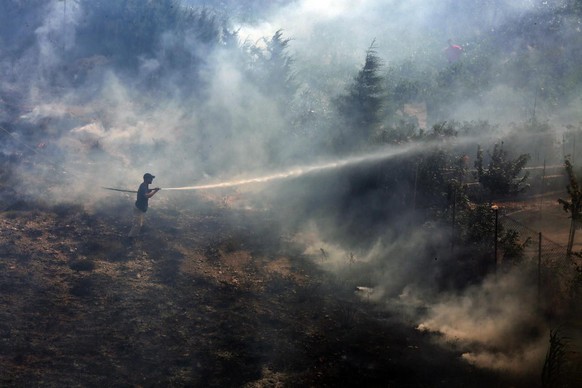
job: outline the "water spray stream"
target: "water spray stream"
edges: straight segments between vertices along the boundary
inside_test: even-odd
[[[240,179],[236,179],[215,183],[189,186],[162,188],[165,191],[207,190],[225,188],[245,185],[272,182],[270,181],[289,179],[298,177],[327,170],[337,169],[360,164],[374,162],[388,159],[402,155],[417,152],[448,144],[442,140],[429,141],[420,143],[412,143],[404,145],[386,147],[374,152],[363,155],[350,157],[344,159],[312,165],[295,167],[286,171],[252,178]],[[479,139],[471,136],[464,138],[454,138],[454,145],[458,145],[472,143]],[[103,187],[104,189],[123,192],[134,193],[137,191],[114,188]]]
[[[425,148],[433,147],[436,143],[428,142],[427,143],[406,145],[402,146],[386,148],[375,152],[364,155],[351,157],[345,159],[324,163],[308,166],[296,167],[286,171],[258,177],[226,181],[222,182],[191,186],[164,188],[162,190],[200,190],[224,188],[252,184],[265,183],[273,181],[293,178],[326,170],[336,169],[359,164],[383,160],[395,157],[400,155],[418,151]]]

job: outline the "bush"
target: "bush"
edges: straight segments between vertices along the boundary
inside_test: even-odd
[[[526,182],[529,175],[527,172],[520,178],[518,177],[530,158],[530,154],[523,154],[514,159],[510,159],[508,153],[503,149],[503,142],[500,144],[495,144],[493,151],[490,155],[490,159],[487,169],[484,168],[483,153],[481,147],[478,148],[476,162],[475,160],[476,177],[486,190],[487,189],[491,194],[498,195],[506,195],[515,194],[524,191],[529,186]]]

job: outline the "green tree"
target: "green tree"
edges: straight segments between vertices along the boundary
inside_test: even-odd
[[[462,196],[463,188],[461,184],[464,168],[463,159],[452,153],[449,140],[455,139],[457,133],[453,125],[442,122],[434,125],[430,133],[421,132],[419,135],[420,139],[435,142],[435,147],[422,153],[417,157],[415,177],[415,192],[414,196],[424,208],[432,209],[439,213],[449,210],[447,205],[452,203]]]
[[[98,54],[110,58],[117,67],[126,70],[134,70],[140,65],[140,58],[158,58],[168,73],[173,70],[188,74],[197,72],[199,64],[203,62],[211,48],[219,46],[229,34],[224,21],[217,17],[211,9],[187,7],[181,0],[160,0],[154,1],[120,0],[109,2],[79,0],[85,16],[77,28],[78,52],[74,53],[82,57]]]
[[[346,95],[341,96],[335,101],[342,120],[341,125],[346,131],[340,134],[340,142],[345,146],[369,142],[377,132],[381,117],[384,94],[383,78],[380,74],[382,62],[378,56],[375,47],[375,42],[372,43],[366,52],[366,59],[363,67],[358,73],[353,82],[349,87]]]
[[[503,147],[503,142],[494,145],[493,151],[490,155],[490,160],[486,169],[484,165],[483,151],[479,145],[477,155],[474,165],[476,169],[476,177],[486,190],[487,189],[492,195],[509,195],[521,192],[530,186],[526,182],[529,175],[527,172],[520,178],[519,176],[530,158],[529,154],[523,154],[514,159],[510,158],[507,152]]]
[[[281,107],[287,107],[297,90],[293,68],[294,59],[289,52],[289,45],[290,39],[284,38],[282,30],[278,30],[270,39],[262,39],[263,45],[247,45],[252,61],[249,67],[249,76],[264,93],[277,100]]]
[[[570,213],[571,221],[567,249],[567,253],[571,254],[576,230],[580,220],[582,219],[582,191],[578,183],[574,172],[572,163],[567,158],[565,161],[565,168],[569,179],[569,183],[566,188],[570,198],[569,200],[559,199],[557,200],[563,207],[564,211]]]
[[[503,261],[510,261],[517,264],[524,258],[524,252],[526,247],[532,242],[530,238],[526,238],[525,241],[522,241],[522,237],[518,231],[511,229],[504,231],[503,228],[498,225],[498,229],[501,229],[501,235],[498,239],[499,244],[499,248],[503,253]]]

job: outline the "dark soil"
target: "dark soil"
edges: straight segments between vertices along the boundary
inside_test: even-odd
[[[142,236],[132,243],[125,238],[130,222],[129,199],[88,211],[74,206],[49,207],[30,202],[20,202],[0,215],[0,386],[36,386],[69,387],[75,386],[156,387],[180,386],[211,387],[488,387],[531,386],[531,381],[521,383],[468,365],[460,359],[460,351],[441,348],[430,334],[420,332],[397,317],[357,298],[352,289],[335,282],[304,255],[291,236],[281,231],[266,211],[238,210],[209,202],[189,212],[153,201]]]

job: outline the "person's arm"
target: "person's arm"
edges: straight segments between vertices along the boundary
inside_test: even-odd
[[[149,189],[147,193],[146,192],[146,197],[149,198],[153,197],[160,189],[161,188],[155,188],[153,189]]]

